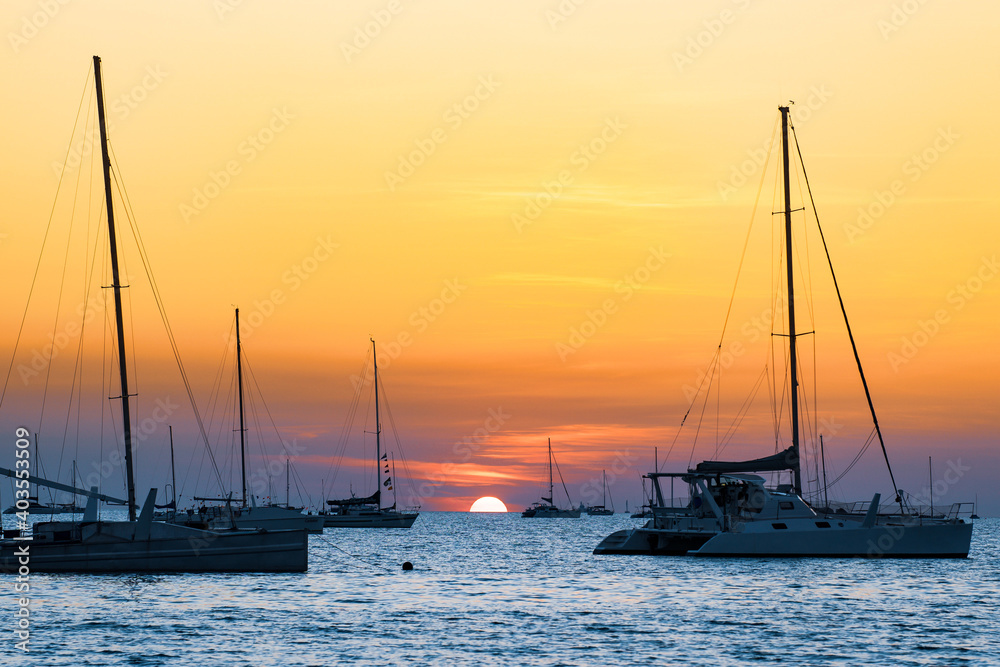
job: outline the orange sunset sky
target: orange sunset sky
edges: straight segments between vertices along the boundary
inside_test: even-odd
[[[94,127],[92,55],[101,55],[111,143],[171,325],[227,484],[232,480],[232,306],[240,306],[247,356],[271,417],[291,449],[298,487],[312,500],[373,491],[369,392],[364,392],[335,484],[331,467],[372,335],[409,476],[397,457],[398,502],[436,510],[465,510],[478,496],[497,496],[515,510],[539,498],[546,482],[545,441],[550,437],[574,503],[599,500],[601,470],[606,468],[617,509],[641,503],[639,475],[651,469],[655,445],[662,465],[691,397],[718,344],[759,184],[760,202],[723,348],[731,353],[693,445],[699,401],[664,466],[676,470],[711,456],[765,363],[771,328],[759,319],[771,305],[775,157],[761,167],[781,104],[794,100],[793,121],[899,485],[912,493],[927,491],[929,455],[942,485],[934,503],[979,500],[987,514],[1000,511],[996,484],[1000,207],[997,196],[1000,8],[990,2],[678,2],[386,0],[355,2],[9,0],[1,10],[3,76],[0,253],[3,365],[13,364],[0,411],[0,465],[11,466],[15,425],[39,431],[45,473],[68,481],[71,459],[89,474],[113,452],[117,386],[105,368],[101,305],[80,346],[79,313],[108,297],[100,183],[87,133]],[[184,496],[213,491],[197,429],[129,230],[121,232],[138,397],[134,423],[150,425],[137,452],[139,494],[170,481],[166,423],[174,426],[179,486]],[[801,278],[800,330],[817,331],[802,343],[821,357],[807,362],[810,415],[824,434],[828,467],[842,472],[872,428],[813,226],[799,215]],[[775,439],[765,386],[722,458],[753,458],[774,452]],[[841,500],[891,493],[880,454],[873,448],[830,495]],[[251,472],[271,469],[284,498],[281,447],[260,401],[251,431]],[[65,334],[51,362],[31,363],[56,334]],[[69,397],[77,354],[83,361],[82,398]],[[118,469],[101,480],[105,493],[123,493]],[[36,265],[40,269],[13,363],[13,354]],[[793,205],[803,206],[801,178],[792,180]]]

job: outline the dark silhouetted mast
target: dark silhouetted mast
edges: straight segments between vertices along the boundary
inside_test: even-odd
[[[549,483],[550,490],[549,501],[554,507],[554,491],[552,469],[552,457],[551,440],[552,439],[548,438],[549,478]]]
[[[135,482],[134,478],[128,383],[122,301],[117,252],[110,171],[111,167],[108,145],[100,57],[94,56],[95,79],[103,165],[112,273],[112,285],[115,303],[122,408],[129,520],[136,521]]]
[[[794,287],[791,210],[790,193],[790,170],[788,140],[788,121],[789,107],[783,106],[778,108],[782,115],[782,144],[785,234],[785,247],[787,276],[788,326],[790,365],[790,394],[791,408],[794,485],[795,492],[801,494],[801,460],[799,435],[798,390]]]
[[[382,469],[380,445],[380,435],[381,429],[380,425],[379,404],[379,392],[377,362],[377,352],[375,343],[373,338],[371,338],[373,349],[373,359],[374,381],[375,396],[376,438],[376,459],[379,505],[381,510]]]
[[[239,416],[240,445],[241,459],[242,495],[242,503],[244,506],[248,504],[247,495],[246,472],[246,458],[244,406],[244,396],[242,378],[241,349],[239,319],[239,309],[235,308],[236,325],[236,341],[238,384]]]
[[[172,425],[168,425],[171,460],[171,478],[173,511],[174,509],[175,513],[177,509],[176,496],[177,498],[176,489],[175,464],[174,457],[174,447],[172,433]]]

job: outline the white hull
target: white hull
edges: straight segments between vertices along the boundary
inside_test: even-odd
[[[868,527],[853,521],[839,521],[831,517],[821,521],[799,519],[777,522],[761,521],[734,526],[734,530],[718,533],[698,549],[689,553],[696,556],[807,557],[922,558],[966,558],[970,549],[973,524],[961,521],[893,521]],[[819,523],[830,527],[817,528]],[[787,527],[775,529],[775,524]]]
[[[620,530],[613,533],[600,542],[593,552],[597,555],[684,555],[699,548],[715,534],[710,532],[660,530],[651,528],[638,528],[629,530]]]
[[[370,511],[364,511],[355,513],[320,515],[324,527],[355,528],[410,528],[420,514],[414,512],[406,512],[386,511],[382,512]]]
[[[213,532],[158,522],[150,523],[148,536],[138,536],[140,522],[116,521],[92,522],[49,522],[35,525],[35,538],[31,541],[3,540],[0,544],[0,571],[15,572],[19,566],[17,551],[27,544],[29,553],[28,566],[32,572],[84,572],[88,573],[167,572],[304,572],[308,565],[307,535],[304,530],[286,531],[247,531]]]
[[[685,507],[654,506],[652,519],[643,527],[615,532],[602,540],[594,550],[595,554],[676,555],[732,557],[933,558],[965,558],[970,550],[973,524],[957,518],[878,514],[880,496],[876,493],[864,515],[817,513],[796,494],[764,488],[762,477],[741,474],[701,475],[690,473],[682,476],[691,486],[691,500]],[[660,478],[668,473],[650,474],[658,491]]]
[[[748,524],[738,532],[676,531],[647,528],[617,531],[603,540],[594,550],[594,554],[677,555],[736,557],[930,558],[967,558],[971,542],[972,523],[900,524],[879,525],[868,528],[849,521],[839,528],[834,520],[819,522],[830,524],[830,528],[817,529],[813,520],[811,528],[804,526],[797,530],[794,521],[785,521],[786,529],[774,529],[769,522]]]

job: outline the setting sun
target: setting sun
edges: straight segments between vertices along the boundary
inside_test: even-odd
[[[506,505],[499,499],[495,497],[482,497],[475,501],[472,505],[469,511],[472,512],[508,512]]]

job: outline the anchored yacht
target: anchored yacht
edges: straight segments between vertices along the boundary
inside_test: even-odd
[[[786,295],[787,331],[772,334],[787,339],[787,383],[791,446],[772,455],[748,461],[706,461],[684,472],[666,473],[656,470],[644,476],[652,482],[651,517],[643,527],[614,532],[594,549],[594,554],[647,554],[717,556],[918,557],[962,558],[969,554],[973,525],[959,515],[964,503],[955,503],[947,513],[924,512],[910,506],[896,483],[861,362],[822,231],[820,235],[874,426],[861,454],[875,440],[880,445],[894,493],[895,510],[882,512],[881,494],[875,493],[863,512],[844,509],[834,510],[824,498],[811,505],[803,497],[799,412],[800,408],[797,337],[815,332],[800,333],[796,331],[792,233],[792,208],[790,199],[789,106],[781,106],[780,110],[784,208],[775,214],[784,216],[782,257]],[[661,483],[663,479],[688,485],[684,502],[665,499]],[[791,483],[766,486],[764,477],[752,473],[791,473]],[[804,165],[800,172],[811,195]]]

